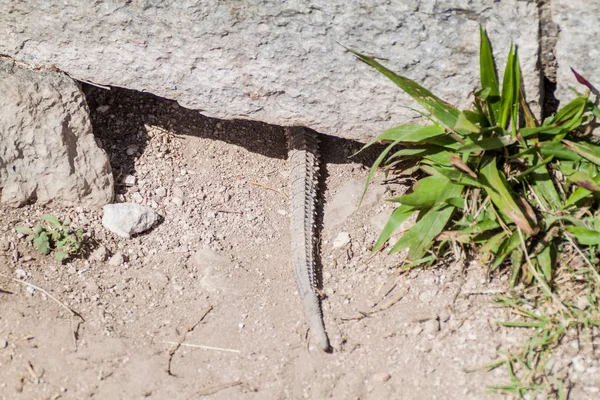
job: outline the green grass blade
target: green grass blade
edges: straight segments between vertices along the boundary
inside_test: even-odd
[[[498,118],[500,107],[500,102],[499,89],[495,66],[490,44],[489,39],[482,26],[480,26],[480,72],[481,86],[484,90],[488,89],[485,100],[490,113],[491,125],[494,125]]]
[[[592,191],[596,192],[600,192],[600,184],[596,183],[587,173],[580,170],[576,170],[572,168],[565,163],[555,165],[567,179],[573,183],[586,189]]]
[[[516,135],[518,126],[517,125],[519,118],[519,97],[521,94],[521,73],[519,60],[518,53],[515,48],[513,71],[513,76],[512,80],[513,86],[513,102],[511,106],[511,131],[513,135]]]
[[[567,226],[566,230],[573,235],[579,244],[590,246],[593,245],[600,245],[600,232],[590,229],[572,226]]]
[[[552,256],[551,245],[547,245],[535,258],[547,282],[552,282],[552,274],[554,267],[555,258]]]
[[[455,126],[460,113],[458,109],[446,102],[433,95],[431,92],[412,80],[396,74],[382,65],[373,58],[367,56],[350,49],[349,50],[362,61],[374,68],[396,84],[400,88],[414,99],[446,127],[451,128]]]
[[[375,243],[373,247],[372,254],[378,252],[389,239],[395,230],[409,217],[414,213],[414,208],[406,205],[401,205],[400,207],[396,208],[388,220],[386,224],[378,238]]]
[[[436,206],[428,210],[422,218],[401,237],[391,250],[390,255],[409,247],[408,259],[413,260],[418,259],[424,256],[426,252],[431,246],[435,237],[441,233],[453,214],[455,208],[444,204]],[[456,195],[460,194],[459,190]]]
[[[441,174],[437,174],[420,179],[415,186],[412,193],[392,199],[393,201],[416,208],[430,208],[436,204],[444,201],[449,198],[447,195],[448,191],[457,186]]]
[[[367,178],[360,202],[364,199],[370,183],[376,171],[379,166],[383,161],[387,155],[392,149],[393,147],[399,143],[399,141],[394,141],[386,147],[386,148],[378,157],[372,166],[367,176]]]
[[[532,225],[518,206],[511,192],[504,176],[496,167],[496,158],[488,158],[480,169],[480,180],[492,201],[500,211],[510,220],[523,230],[527,234],[531,235],[535,233],[534,227]]]
[[[393,141],[406,142],[420,142],[435,137],[442,136],[445,132],[444,128],[438,125],[427,126],[417,125],[402,125],[386,130],[370,141],[359,150],[356,155],[377,142]]]
[[[592,144],[580,141],[576,143],[568,140],[563,140],[564,145],[571,150],[595,164],[600,166],[600,147]]]
[[[499,115],[498,124],[501,128],[506,128],[509,119],[512,113],[512,107],[515,102],[514,81],[514,63],[515,55],[514,46],[511,44],[507,61],[504,73],[502,89],[502,95]]]
[[[465,113],[461,112],[455,125],[453,128],[454,130],[465,134],[474,133],[480,133],[480,128],[468,119]]]
[[[478,152],[481,151],[492,150],[506,147],[516,142],[516,137],[508,135],[498,136],[484,139],[464,146],[458,149],[457,152],[462,153]]]

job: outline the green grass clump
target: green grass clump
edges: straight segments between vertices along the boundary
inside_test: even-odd
[[[39,223],[32,228],[25,226],[16,226],[15,228],[18,233],[27,235],[27,239],[31,241],[35,248],[43,255],[47,255],[54,251],[56,259],[60,262],[81,254],[84,241],[83,231],[79,229],[73,229],[69,220],[61,221],[52,214],[45,214],[40,217],[46,222],[45,224]]]
[[[600,110],[596,105],[597,90],[574,70],[576,80],[588,88],[554,114],[538,123],[527,104],[521,85],[521,71],[516,48],[511,45],[501,85],[497,76],[489,39],[482,27],[480,45],[480,89],[474,93],[474,104],[470,110],[461,110],[442,100],[416,82],[396,74],[372,58],[351,50],[359,59],[383,74],[419,103],[427,111],[421,114],[431,122],[427,125],[402,125],[387,130],[365,145],[363,149],[377,142],[388,144],[375,162],[368,175],[365,191],[377,168],[382,167],[386,173],[412,175],[418,181],[410,193],[389,199],[398,205],[374,245],[374,253],[385,248],[394,232],[407,218],[416,213],[416,223],[395,242],[389,244],[391,254],[407,249],[406,268],[421,265],[432,265],[451,254],[453,248],[460,246],[474,250],[492,272],[503,265],[510,268],[511,288],[520,283],[541,292],[534,305],[523,308],[524,298],[518,296],[499,299],[502,305],[517,311],[522,320],[498,324],[531,328],[536,332],[520,354],[512,354],[499,364],[508,366],[512,382],[495,389],[520,395],[541,390],[563,399],[567,393],[563,380],[550,379],[541,364],[572,326],[592,328],[600,325],[596,297],[587,310],[578,310],[560,288],[577,286],[576,276],[586,276],[587,293],[598,293],[600,278],[597,269],[597,250],[600,243],[600,147],[593,131]],[[581,260],[577,269],[569,266],[575,257]],[[526,379],[517,377],[522,371],[528,371]]]

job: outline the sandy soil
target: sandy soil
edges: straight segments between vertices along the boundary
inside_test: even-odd
[[[486,270],[475,263],[448,263],[439,269],[398,271],[399,257],[371,256],[370,249],[393,207],[382,200],[403,187],[384,183],[380,175],[361,206],[358,202],[373,153],[349,159],[361,144],[324,136],[322,143],[323,174],[319,224],[325,323],[335,351],[325,355],[307,341],[307,326],[297,294],[289,257],[286,144],[282,128],[252,122],[212,120],[154,96],[115,89],[110,92],[86,86],[95,132],[110,157],[117,184],[117,201],[135,201],[155,208],[165,219],[153,230],[126,241],[101,228],[101,210],[30,207],[15,209],[0,206],[0,273],[38,286],[84,316],[82,322],[43,291],[0,277],[0,399],[328,399],[427,399],[504,398],[487,394],[486,385],[506,382],[505,370],[483,373],[466,371],[493,361],[500,345],[509,346],[520,341],[519,331],[494,325],[494,320],[509,318],[505,310],[493,307],[490,295],[505,289],[506,276],[486,277]],[[50,257],[38,255],[27,241],[17,238],[14,225],[37,222],[46,211],[71,220],[91,235],[94,255],[62,265]],[[178,340],[185,344],[173,351]]]

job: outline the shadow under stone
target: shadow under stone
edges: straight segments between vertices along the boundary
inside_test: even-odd
[[[187,109],[178,105],[176,101],[166,99],[147,93],[115,87],[108,90],[81,83],[83,91],[87,100],[95,136],[101,141],[110,158],[111,165],[116,179],[134,172],[135,152],[143,153],[149,139],[146,134],[145,123],[181,134],[222,141],[243,147],[249,151],[269,157],[283,159],[287,158],[287,141],[283,127],[250,120],[224,120],[203,116],[200,111]],[[336,164],[359,163],[369,167],[382,150],[382,146],[373,146],[355,157],[351,156],[361,149],[364,143],[320,134],[320,153],[322,162]]]

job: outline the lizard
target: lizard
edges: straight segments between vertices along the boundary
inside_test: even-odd
[[[287,127],[286,131],[288,142],[288,158],[289,170],[291,250],[292,262],[295,273],[297,288],[302,301],[311,332],[319,347],[326,352],[330,352],[331,348],[324,324],[322,310],[319,296],[315,265],[316,236],[314,231],[315,227],[315,206],[319,173],[318,150],[318,139],[316,134],[302,127]]]

